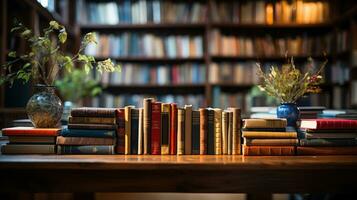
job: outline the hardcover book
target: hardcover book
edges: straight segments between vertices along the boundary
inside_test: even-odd
[[[2,154],[55,154],[56,152],[56,145],[47,145],[41,144],[37,145],[33,144],[8,144],[1,147]]]
[[[172,103],[171,105],[170,114],[170,154],[172,155],[176,155],[177,153],[177,105],[176,103]]]
[[[301,147],[297,147],[297,155],[357,155],[357,148],[356,146],[344,147],[310,147],[305,146]]]
[[[115,138],[104,138],[86,137],[68,137],[58,136],[56,142],[57,145],[115,145]]]
[[[185,110],[182,108],[178,108],[177,121],[177,155],[183,155],[185,152],[185,118]]]
[[[228,111],[228,115],[229,115],[228,119],[228,123],[227,140],[227,151],[228,155],[232,155],[232,148],[233,144],[232,146],[233,140],[233,113],[232,111]]]
[[[208,110],[207,125],[207,154],[210,155],[214,155],[215,153],[215,131],[214,114],[214,110],[211,108],[210,108],[206,110]]]
[[[327,146],[331,147],[338,146],[357,146],[357,140],[356,138],[346,139],[335,139],[321,138],[319,139],[301,139],[300,142],[300,146],[321,146]]]
[[[243,121],[243,128],[284,128],[287,126],[287,122],[286,119],[246,119],[244,120]]]
[[[96,130],[78,129],[71,129],[65,128],[61,130],[61,134],[60,135],[64,137],[89,137],[106,138],[112,138],[116,136],[116,131],[114,130]]]
[[[199,109],[200,117],[200,155],[206,155],[207,153],[207,146],[208,128],[208,110],[205,108],[201,108]]]
[[[110,124],[112,125],[106,124],[68,124],[68,128],[71,129],[88,129],[97,130],[95,129],[102,130],[115,130],[117,129],[117,125],[115,124]]]
[[[243,137],[248,138],[256,138],[267,139],[272,138],[270,139],[277,138],[281,139],[286,138],[297,138],[297,132],[272,132],[264,131],[266,132],[252,131],[243,131]]]
[[[71,116],[74,117],[107,117],[112,118],[116,117],[116,109],[114,108],[99,108],[87,107],[84,107],[80,108],[75,108],[71,110]]]
[[[25,127],[14,127],[10,128],[6,128],[2,129],[2,134],[5,136],[29,136],[27,135],[36,136],[56,136],[60,133],[60,129],[56,128],[43,128]]]
[[[221,155],[222,153],[222,110],[217,108],[215,109],[214,110],[214,153],[217,155]]]
[[[121,108],[117,109],[117,122],[118,126],[117,133],[117,138],[116,153],[119,154],[124,154],[125,152],[125,109]]]
[[[70,116],[69,119],[69,123],[72,124],[110,124],[116,124],[116,118],[114,117],[108,118],[107,116],[106,118],[102,117],[74,117]]]
[[[143,154],[143,108],[139,108],[139,120],[138,129],[139,127],[138,134],[138,142],[137,140],[138,146],[138,154],[141,155]]]
[[[56,137],[54,136],[34,136],[30,135],[28,136],[12,136],[8,137],[10,145],[11,144],[56,144]]]
[[[130,154],[137,155],[138,153],[138,144],[139,126],[139,109],[137,108],[132,108],[131,111],[131,126],[130,143]]]
[[[110,155],[115,153],[114,148],[114,146],[110,145],[99,145],[81,146],[67,146],[59,145],[57,148],[57,154],[85,154],[104,155]]]
[[[353,129],[353,130],[357,129],[357,120],[341,119],[314,119],[312,120],[301,120],[301,128],[310,129]]]
[[[222,153],[223,155],[227,155],[228,153],[228,130],[229,116],[229,112],[225,111],[223,111],[222,114]]]
[[[131,153],[131,121],[131,110],[136,107],[132,106],[125,106],[125,154],[127,155]]]
[[[185,129],[184,127],[185,133],[185,155],[191,155],[192,153],[192,105],[185,105],[185,120],[184,118],[185,124]]]
[[[258,139],[244,138],[244,145],[249,146],[294,146],[298,145],[299,142],[298,139]]]
[[[160,155],[161,153],[161,104],[163,103],[157,102],[152,102],[151,107],[151,150],[151,154],[154,155]]]
[[[337,133],[325,133],[319,132],[321,133],[306,133],[305,136],[308,139],[312,139],[316,138],[316,139],[320,138],[325,139],[340,139],[357,138],[357,133],[351,132],[353,133],[347,133],[345,132],[341,133],[335,132]]]
[[[150,154],[151,148],[151,111],[152,105],[151,105],[154,100],[151,98],[145,98],[143,101],[143,129],[144,127],[143,131],[144,145],[143,143],[144,154]]]
[[[200,112],[198,111],[192,111],[192,154],[195,155],[199,155],[200,153]]]
[[[294,156],[295,154],[295,146],[249,146],[243,145],[243,155],[248,156]]]
[[[163,103],[161,109],[161,154],[164,155],[168,155],[169,153],[169,143],[170,125],[170,104],[166,103]]]
[[[241,153],[241,136],[242,138],[241,131],[241,109],[231,107],[227,109],[233,112],[233,125],[232,144],[232,155],[240,155]]]

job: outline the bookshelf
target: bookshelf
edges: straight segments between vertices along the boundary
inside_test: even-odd
[[[312,50],[313,54],[305,53],[294,54],[294,58],[297,63],[303,63],[311,55],[315,61],[323,61],[326,57],[331,64],[339,60],[350,58],[351,54],[350,50],[339,52],[334,52],[335,39],[337,32],[337,27],[347,23],[348,27],[356,13],[356,6],[352,7],[347,10],[339,10],[342,15],[335,11],[330,10],[330,18],[327,17],[324,10],[323,18],[316,18],[318,21],[310,21],[299,23],[296,21],[281,21],[277,20],[270,24],[264,23],[257,23],[253,20],[248,22],[229,20],[216,21],[214,18],[218,16],[213,16],[217,6],[217,1],[210,0],[208,1],[201,1],[185,2],[185,4],[193,4],[197,2],[207,9],[205,17],[200,22],[180,21],[169,22],[164,20],[159,22],[143,21],[136,23],[125,22],[114,24],[99,24],[94,22],[86,23],[79,21],[80,27],[82,34],[92,31],[102,34],[112,33],[113,34],[125,32],[161,34],[171,33],[177,35],[195,34],[203,37],[203,56],[198,58],[160,57],[124,56],[110,57],[120,63],[145,64],[155,65],[168,64],[177,65],[187,63],[201,63],[205,65],[206,71],[205,75],[207,80],[202,84],[167,84],[163,85],[151,84],[144,85],[135,83],[128,85],[108,84],[105,91],[119,95],[130,94],[172,94],[202,93],[205,99],[205,106],[212,106],[214,102],[214,92],[215,88],[220,88],[220,90],[230,93],[243,92],[241,93],[248,94],[254,83],[234,83],[225,81],[212,83],[210,80],[210,66],[214,63],[220,65],[226,63],[241,63],[258,61],[264,63],[282,63],[286,58],[282,55],[218,55],[210,53],[210,46],[212,42],[212,33],[217,30],[229,35],[241,35],[245,36],[249,35],[252,39],[256,37],[263,37],[268,34],[273,38],[280,37],[292,37],[306,35],[319,38],[320,35],[331,35],[331,51],[325,56],[322,51]],[[349,83],[339,83],[327,81],[322,87],[330,96],[328,101],[329,105],[333,105],[333,92],[334,88],[349,88]],[[334,1],[330,1],[328,7],[330,8],[336,5],[344,8]],[[225,1],[221,3],[223,4],[237,4],[232,1]],[[84,4],[94,1],[88,0],[84,0],[79,3]],[[345,104],[341,102],[345,107],[350,107],[350,104]],[[241,6],[246,6],[246,2],[243,2]],[[97,56],[97,60],[105,57]],[[167,1],[174,5],[173,1]],[[299,19],[302,20],[313,20],[311,19]],[[146,1],[146,6],[150,6]]]

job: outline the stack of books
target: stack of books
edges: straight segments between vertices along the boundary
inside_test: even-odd
[[[357,155],[357,120],[355,120],[331,118],[332,119],[321,119],[301,120],[301,129],[305,131],[305,138],[300,140],[300,144],[296,151],[298,155]]]
[[[243,151],[243,155],[250,156],[291,156],[295,155],[296,144],[298,144],[297,133],[295,130],[291,130],[287,127],[287,123],[286,119],[245,119],[242,132],[244,140]]]
[[[56,128],[44,128],[22,127],[13,127],[11,128],[6,128],[2,129],[2,133],[4,136],[8,136],[9,140],[9,144],[2,146],[1,150],[3,154],[56,154],[56,138],[60,131],[60,129]]]
[[[91,108],[86,107],[82,108],[76,108],[71,110],[71,114],[67,128],[62,129],[61,136],[57,137],[57,143],[58,147],[57,152],[59,154],[114,154],[115,152],[116,136],[118,128],[117,121],[117,110],[113,108]]]

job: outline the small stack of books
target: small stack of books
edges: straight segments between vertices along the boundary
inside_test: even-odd
[[[9,140],[9,144],[2,146],[1,150],[3,154],[56,154],[56,138],[60,131],[60,129],[56,128],[44,128],[22,127],[13,127],[11,128],[6,128],[2,129],[2,133],[4,136],[8,136]]]
[[[286,119],[245,119],[243,124],[243,129],[242,133],[244,138],[243,155],[250,156],[291,156],[295,155],[295,148],[298,143],[297,134],[296,130],[290,130],[290,127],[287,127],[287,123]]]
[[[357,155],[357,120],[330,118],[332,119],[321,119],[301,120],[301,129],[305,131],[305,138],[300,140],[300,145],[297,149],[297,154],[300,155]]]
[[[71,110],[71,114],[67,128],[62,129],[61,134],[57,139],[57,143],[58,147],[57,152],[59,154],[115,154],[116,132],[118,128],[117,121],[117,110],[113,108],[92,108],[84,107],[82,108],[76,108]]]

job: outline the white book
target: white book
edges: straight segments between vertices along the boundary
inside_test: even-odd
[[[203,57],[203,46],[202,37],[198,36],[197,36],[194,38],[195,48],[196,46],[195,50],[196,48],[195,56],[198,57]]]
[[[153,22],[156,23],[161,23],[161,7],[160,3],[161,4],[159,0],[154,0],[153,3]]]
[[[187,58],[190,57],[190,47],[189,42],[190,44],[189,37],[190,36],[184,35],[186,36],[182,36],[181,39],[182,55],[183,58]]]
[[[118,14],[118,7],[117,7],[118,5],[114,2],[108,2],[110,3],[106,3],[106,6],[105,11],[106,9],[105,16],[105,21],[107,21],[103,23],[105,23],[113,25],[113,24],[117,24],[119,23]]]

